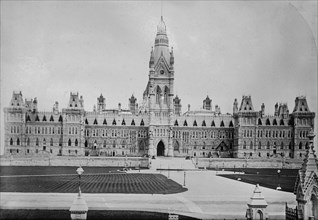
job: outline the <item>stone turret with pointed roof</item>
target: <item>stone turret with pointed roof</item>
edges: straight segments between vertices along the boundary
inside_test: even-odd
[[[212,104],[212,101],[209,97],[208,95],[203,101],[203,109],[208,110],[212,110],[212,106],[211,108]]]
[[[312,129],[308,135],[310,144],[307,150],[306,156],[297,177],[294,190],[294,194],[296,194],[297,205],[301,219],[307,219],[310,217],[314,216],[314,218],[318,218],[318,162],[317,157],[314,149],[313,140],[315,136]]]
[[[97,110],[98,112],[102,112],[102,111],[106,110],[106,106],[105,99],[102,94],[97,98]]]
[[[266,208],[268,205],[264,197],[261,192],[260,187],[259,189],[259,184],[257,184],[249,201],[247,204],[248,206],[248,208],[246,212],[246,218],[249,219],[267,219],[268,217],[268,212],[267,214]]]

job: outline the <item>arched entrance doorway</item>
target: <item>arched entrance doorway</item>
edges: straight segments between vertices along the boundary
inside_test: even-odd
[[[157,146],[157,156],[164,156],[164,151],[165,147],[163,142],[161,141],[160,141]]]

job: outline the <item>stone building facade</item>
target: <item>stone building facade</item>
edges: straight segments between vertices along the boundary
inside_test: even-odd
[[[305,97],[296,97],[294,110],[290,114],[286,104],[276,104],[274,115],[265,115],[265,107],[263,103],[260,111],[254,110],[251,96],[243,96],[240,106],[236,98],[233,104],[233,114],[222,114],[219,105],[212,109],[212,100],[207,96],[203,101],[203,108],[199,110],[191,110],[189,104],[186,112],[181,113],[181,99],[174,94],[174,57],[173,48],[169,48],[169,42],[164,21],[162,17],[157,29],[154,47],[151,49],[149,65],[149,79],[140,105],[137,104],[137,100],[133,95],[129,99],[128,109],[123,109],[120,103],[117,109],[107,109],[105,98],[101,94],[97,99],[97,104],[92,112],[84,111],[84,98],[77,93],[71,92],[68,106],[60,110],[56,101],[51,112],[40,112],[37,107],[37,99],[24,100],[21,92],[13,92],[12,99],[9,107],[4,108],[5,118],[5,155],[30,156],[43,154],[47,155],[80,156],[140,156],[147,155],[176,157],[180,156],[209,157],[262,158],[278,157],[289,158],[300,158],[304,157],[308,140],[307,135],[310,129],[314,127],[315,113],[310,111]]]

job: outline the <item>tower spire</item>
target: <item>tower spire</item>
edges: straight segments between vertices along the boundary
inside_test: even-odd
[[[163,21],[163,1],[161,0],[161,21]]]

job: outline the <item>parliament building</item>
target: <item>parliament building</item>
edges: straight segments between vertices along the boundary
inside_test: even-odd
[[[84,111],[84,98],[77,92],[71,92],[68,105],[61,109],[56,101],[51,112],[39,111],[37,107],[38,99],[23,99],[22,91],[13,92],[10,106],[4,108],[5,134],[5,155],[19,156],[23,157],[40,155],[63,156],[95,156],[104,157],[143,156],[147,155],[152,156],[183,157],[187,156],[198,157],[208,157],[259,158],[293,158],[300,159],[304,158],[309,140],[306,136],[314,126],[315,113],[310,111],[305,96],[296,97],[293,111],[289,112],[287,104],[282,103],[274,105],[274,115],[265,115],[265,104],[261,105],[259,110],[254,109],[251,96],[243,96],[240,102],[236,98],[233,103],[233,113],[222,114],[219,106],[212,107],[212,100],[207,96],[203,101],[203,107],[199,110],[191,110],[188,104],[186,112],[181,112],[181,99],[174,94],[174,81],[175,77],[173,48],[169,48],[169,42],[163,17],[158,25],[154,46],[151,50],[149,65],[149,78],[141,101],[137,105],[137,99],[132,95],[128,100],[128,109],[123,109],[120,103],[116,109],[107,109],[105,99],[102,94],[97,99],[97,103],[93,111]]]

